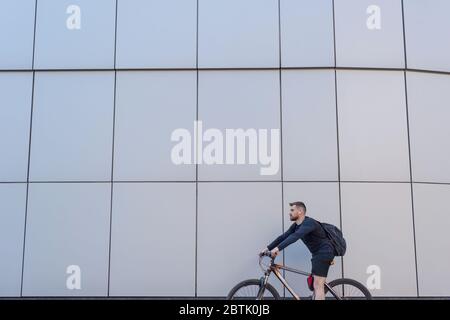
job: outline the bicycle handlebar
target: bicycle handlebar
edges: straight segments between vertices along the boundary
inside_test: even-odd
[[[271,260],[270,265],[272,265],[274,261],[275,257],[272,257],[270,251],[266,251],[266,252],[259,253],[259,263],[260,267],[263,272],[267,272],[268,269],[267,266],[263,266],[262,261],[264,257],[270,257]]]

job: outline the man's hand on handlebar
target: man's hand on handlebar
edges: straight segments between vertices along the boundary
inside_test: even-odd
[[[279,254],[279,250],[278,247],[274,248],[273,250],[269,251],[268,248],[263,249],[260,253],[259,255],[262,256],[266,255],[267,256],[271,256],[269,257],[274,258]]]
[[[279,254],[279,250],[278,247],[276,247],[269,253],[271,253],[271,257],[274,258]]]
[[[262,256],[268,255],[269,251],[270,252],[267,247],[262,250],[261,251],[259,254],[260,258]]]

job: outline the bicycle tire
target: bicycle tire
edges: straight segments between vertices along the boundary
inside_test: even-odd
[[[239,283],[231,289],[227,297],[227,300],[231,300],[236,297],[235,296],[237,292],[241,289],[245,287],[254,286],[260,287],[261,283],[261,280],[257,279],[248,279],[250,280],[245,280]],[[270,284],[268,282],[265,286],[265,290],[269,291],[272,295],[274,300],[279,300],[280,296],[276,289]],[[249,296],[248,300],[252,299]],[[256,299],[256,297],[253,298]],[[264,295],[263,298],[264,300]]]
[[[340,278],[342,279],[338,279],[331,281],[328,285],[332,288],[334,288],[341,285],[345,285],[356,288],[360,291],[363,296],[357,297],[357,299],[364,300],[371,300],[372,296],[368,289],[362,284],[359,282],[355,280],[347,278]],[[325,294],[329,293],[328,292],[327,288],[325,288]],[[343,297],[340,297],[344,300],[346,300],[345,294]],[[345,293],[345,288],[344,291]]]

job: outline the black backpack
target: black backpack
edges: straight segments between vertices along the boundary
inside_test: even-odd
[[[331,242],[334,248],[334,255],[337,256],[344,256],[346,251],[346,242],[344,238],[341,230],[335,226],[331,224],[326,223],[322,223],[316,220],[322,227],[326,234],[328,238]]]

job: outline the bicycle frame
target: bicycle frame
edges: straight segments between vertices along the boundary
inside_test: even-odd
[[[269,268],[264,271],[264,277],[261,277],[261,282],[260,289],[257,296],[257,300],[260,300],[263,296],[265,289],[265,285],[267,284],[269,276],[273,272],[278,279],[283,285],[292,295],[296,300],[301,300],[300,298],[289,285],[286,280],[281,274],[280,270],[284,270],[290,272],[299,274],[307,277],[311,275],[311,273],[306,272],[296,269],[277,264],[274,263],[274,258],[271,258],[271,263]],[[325,282],[325,286],[332,295],[338,300],[342,300],[340,296]],[[261,266],[261,259],[260,264]]]

